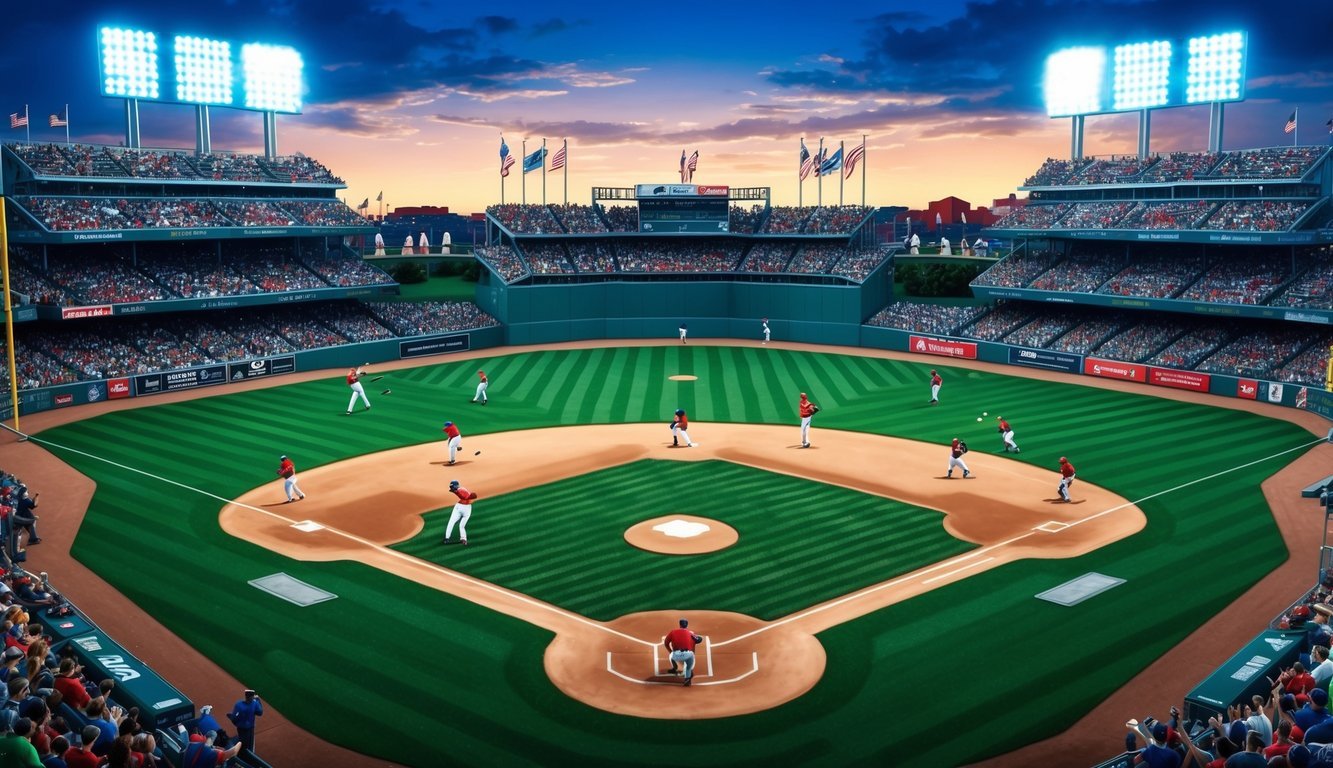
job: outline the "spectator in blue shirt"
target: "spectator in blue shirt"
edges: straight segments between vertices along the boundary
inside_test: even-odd
[[[254,753],[255,737],[255,718],[263,715],[262,702],[254,690],[246,689],[244,693],[244,698],[236,702],[228,717],[237,730],[237,738],[247,752]]]

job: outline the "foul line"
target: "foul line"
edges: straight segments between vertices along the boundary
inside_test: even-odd
[[[325,526],[325,530],[419,567],[423,567],[470,585],[484,589],[532,607],[543,609],[563,618],[598,629],[621,638],[655,648],[657,644],[634,637],[561,608],[500,587],[492,583],[472,578],[466,575],[380,545],[372,541],[333,527]],[[108,464],[115,467],[153,479],[264,515],[293,526],[298,523],[291,518],[201,489],[99,456],[36,437],[27,436],[1,424],[5,429],[28,438],[32,442],[66,451]]]

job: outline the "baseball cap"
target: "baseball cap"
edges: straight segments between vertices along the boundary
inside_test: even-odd
[[[1328,691],[1321,688],[1316,688],[1309,692],[1310,698],[1313,703],[1318,706],[1326,706],[1328,703]]]
[[[449,484],[451,488],[452,487],[456,487],[460,485],[460,481],[456,480],[451,480]]]
[[[688,620],[683,618],[679,620],[679,625],[682,629],[688,626]]]
[[[1154,725],[1151,732],[1153,737],[1158,743],[1162,744],[1166,743],[1169,735],[1168,726],[1163,723],[1159,722],[1155,725]]]
[[[446,421],[444,424],[445,428],[453,425],[453,421]]]
[[[1307,768],[1311,755],[1310,750],[1304,744],[1296,744],[1291,747],[1287,754],[1289,763],[1295,768]]]
[[[9,660],[24,657],[24,652],[16,646],[10,646],[5,648],[3,656],[5,660]]]
[[[288,457],[288,456],[284,454],[285,455],[280,455],[280,459],[287,459]]]
[[[1063,463],[1067,462],[1067,458],[1063,456],[1062,455],[1059,459],[1059,463]]]

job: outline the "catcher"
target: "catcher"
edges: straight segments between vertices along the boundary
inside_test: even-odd
[[[952,441],[951,448],[951,455],[949,461],[946,477],[951,478],[954,467],[962,468],[964,479],[971,477],[970,470],[962,458],[969,450],[967,444],[955,437]]]
[[[800,416],[801,434],[801,448],[810,448],[809,435],[809,429],[812,417],[820,411],[820,407],[809,400],[806,393],[802,392],[798,404],[798,411]]]
[[[687,432],[688,426],[688,420],[685,409],[677,408],[674,413],[674,419],[670,425],[673,436],[673,447],[678,447],[680,438],[684,438],[687,447],[694,447],[697,445],[692,442]]]

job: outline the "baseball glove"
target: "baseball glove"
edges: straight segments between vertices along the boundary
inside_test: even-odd
[[[814,414],[818,414],[821,410],[820,406],[814,405],[812,407],[812,415]]]
[[[964,454],[970,451],[965,442],[960,441],[959,446],[960,453]]]
[[[669,428],[669,429],[674,430],[677,426],[678,422],[674,421],[668,424]]]

